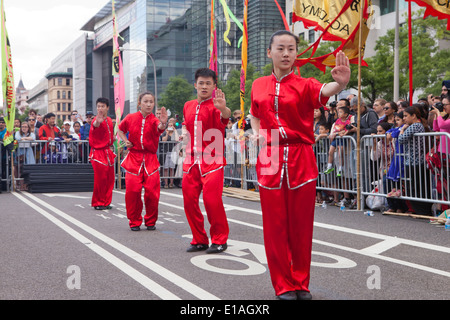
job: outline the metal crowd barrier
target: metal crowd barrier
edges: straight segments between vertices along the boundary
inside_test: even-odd
[[[398,139],[388,139],[386,135],[361,136],[360,147],[360,193],[362,197],[375,196],[387,198],[386,205],[388,201],[405,200],[448,205],[450,197],[450,183],[448,175],[449,161],[446,152],[440,153],[436,151],[438,147],[445,151],[450,148],[450,134],[441,132],[418,133],[408,142],[400,144]],[[14,182],[18,186],[21,179],[23,165],[52,163],[89,164],[89,141],[50,141],[20,141],[14,152],[7,152],[0,141],[1,184],[3,190],[10,191]],[[336,145],[332,147],[328,138],[318,140],[313,146],[319,172],[317,183],[317,190],[337,194],[358,194],[356,141],[352,136],[336,137]],[[247,136],[243,142],[228,136],[224,141],[226,162],[225,171],[225,185],[240,187],[245,189],[258,188],[255,165],[259,149]],[[180,186],[182,181],[182,165],[185,155],[184,144],[179,141],[160,142],[157,154],[160,165],[160,172],[162,187]],[[116,167],[118,186],[124,186],[125,174],[117,162]],[[327,162],[332,162],[334,170],[327,172]],[[120,156],[120,160],[124,159],[127,151],[125,149]]]

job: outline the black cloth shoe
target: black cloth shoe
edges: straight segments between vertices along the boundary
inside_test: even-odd
[[[303,290],[299,290],[301,291],[296,291],[298,301],[299,300],[312,300],[312,296],[310,292]]]
[[[227,245],[226,243],[224,244],[212,244],[206,251],[207,254],[216,253],[220,253],[226,250],[227,249]]]
[[[147,230],[150,230],[151,231],[156,229],[156,227],[154,226],[147,226]]]
[[[134,231],[139,231],[140,229],[140,227],[138,226],[134,227],[131,227],[131,230]]]
[[[108,208],[104,206],[95,206],[94,209],[97,210],[105,210]]]
[[[208,245],[206,244],[191,244],[191,246],[185,251],[190,252],[194,252],[203,251],[208,249]]]
[[[290,291],[286,292],[277,296],[278,299],[281,300],[297,300],[297,295],[295,291]]]

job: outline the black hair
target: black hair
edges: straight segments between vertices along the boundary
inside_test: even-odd
[[[390,123],[386,122],[381,122],[377,124],[382,127],[385,131],[388,131],[392,127]]]
[[[109,107],[109,99],[102,97],[98,98],[96,101],[96,106],[98,103],[102,103],[106,104],[107,107]]]
[[[337,108],[343,110],[345,114],[350,114],[350,110],[349,107],[344,106]]]
[[[325,129],[330,130],[331,130],[331,123],[330,123],[326,121],[321,122],[323,121],[319,122],[319,126],[323,126]]]
[[[217,77],[216,73],[212,70],[208,68],[199,68],[195,73],[195,82],[197,82],[198,78],[201,77],[208,78],[212,78],[214,82],[214,84],[217,84]]]
[[[389,104],[391,109],[395,112],[394,113],[398,111],[398,107],[396,103],[394,101],[390,101],[386,103]]]
[[[346,107],[350,107],[350,102],[347,98],[343,98],[338,101],[344,101]]]
[[[441,102],[443,99],[447,99],[450,103],[450,95],[448,95],[444,94],[443,96],[442,94],[442,97]],[[447,120],[450,116],[450,114],[445,114],[443,117],[444,120]]]
[[[271,49],[271,47],[273,43],[275,37],[277,36],[288,35],[292,36],[295,40],[296,42],[296,46],[298,46],[299,42],[299,38],[291,32],[287,30],[279,30],[272,34],[271,38],[270,39],[268,49]]]
[[[52,117],[56,117],[56,115],[55,114],[50,112],[51,113],[47,113],[44,117],[48,119]]]

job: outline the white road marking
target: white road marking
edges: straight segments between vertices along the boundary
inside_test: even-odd
[[[116,241],[81,222],[51,205],[33,195],[28,193],[23,193],[36,202],[52,211],[59,216],[79,227],[93,236],[109,245],[124,254],[161,276],[200,299],[211,300],[218,300],[219,298],[212,294],[163,267]],[[17,196],[19,195],[13,193]]]
[[[363,249],[356,249],[331,243],[313,239],[313,242],[319,244],[362,255],[417,269],[448,277],[450,277],[450,272],[445,271],[405,261],[380,255],[382,253],[401,244],[444,253],[450,253],[450,248],[442,246],[396,237],[344,227],[324,223],[314,222],[314,226],[318,227],[351,234],[382,240],[381,242]],[[224,204],[226,211],[236,210],[259,215],[262,215],[262,211]],[[248,226],[253,228],[262,229],[262,226],[256,225],[233,219],[228,219],[228,221]],[[171,204],[164,202],[160,202],[160,204],[167,205],[174,208],[178,208],[181,210],[185,209],[181,206]],[[164,192],[164,195],[171,196],[177,198],[182,198],[182,195],[173,194]]]
[[[162,299],[177,300],[181,299],[140,272],[124,262],[106,250],[94,243],[89,239],[85,237],[75,230],[35,204],[16,192],[12,192],[17,198],[32,208],[66,232],[71,236],[83,244],[123,272],[127,275],[135,280],[149,290]]]

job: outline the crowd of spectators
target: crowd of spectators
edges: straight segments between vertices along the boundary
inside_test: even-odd
[[[411,177],[419,177],[425,182],[431,173],[434,179],[437,173],[445,172],[435,180],[434,187],[440,195],[446,194],[447,164],[448,142],[445,138],[438,139],[435,145],[425,145],[424,139],[413,139],[415,133],[428,132],[450,132],[450,99],[448,93],[450,82],[444,80],[441,95],[437,96],[430,94],[410,106],[409,102],[402,100],[395,102],[377,98],[372,105],[367,105],[364,100],[351,95],[315,110],[314,119],[315,151],[321,150],[325,152],[316,152],[321,176],[332,174],[341,179],[344,165],[355,167],[355,149],[349,155],[347,146],[340,137],[350,136],[356,140],[358,104],[360,108],[360,137],[375,135],[368,154],[361,157],[362,165],[362,180],[376,179],[380,193],[387,194],[387,210],[393,212],[412,212],[430,214],[431,203],[416,201],[403,201],[400,196],[420,197],[416,188],[408,185]],[[74,109],[69,120],[64,121],[61,127],[57,127],[55,114],[49,113],[42,117],[34,110],[30,110],[25,121],[15,120],[15,139],[18,143],[14,161],[17,170],[22,164],[50,163],[88,162],[87,143],[82,147],[79,141],[88,141],[91,123],[94,116],[89,110],[84,118]],[[245,164],[246,178],[250,183],[249,188],[258,190],[255,167],[258,149],[252,147],[248,137],[251,132],[249,115],[243,119],[245,138],[240,137],[241,133],[238,124],[244,115],[240,110],[234,110],[226,129],[224,145],[226,150],[225,185],[240,187],[243,168],[240,164]],[[160,138],[158,157],[161,167],[161,184],[163,188],[181,187],[182,173],[182,165],[185,155],[181,125],[175,118],[171,118],[167,128]],[[323,191],[317,191],[317,202],[328,201],[337,205],[343,202],[347,206],[356,206],[355,194]],[[429,172],[422,169],[427,166],[425,154],[429,155],[431,149],[435,159],[439,158],[437,171]],[[4,119],[0,116],[0,141],[6,131]],[[342,178],[341,186],[349,183],[348,175]],[[121,159],[126,156],[127,150],[123,149]],[[155,112],[158,117],[159,108]]]
[[[363,99],[360,99],[360,137],[375,136],[368,142],[369,148],[361,150],[361,173],[364,186],[377,186],[373,189],[386,196],[386,208],[388,212],[404,213],[404,212],[428,215],[447,209],[447,205],[438,204],[434,206],[428,201],[419,201],[436,191],[435,199],[446,200],[448,172],[447,149],[450,143],[449,139],[443,134],[431,139],[417,138],[416,133],[442,132],[450,133],[450,81],[443,81],[441,96],[429,95],[410,105],[407,101],[402,100],[395,102],[377,98],[372,106],[366,105]],[[356,139],[358,98],[351,94],[349,97],[331,103],[325,108],[318,109],[315,114],[314,134],[316,138],[315,149],[322,177],[333,174],[337,177],[341,176],[343,162],[355,162],[354,151],[349,144],[341,151],[343,143],[336,140],[336,136],[350,136]],[[316,202],[328,201],[338,205],[354,206],[356,201],[351,193],[343,193],[318,191]],[[404,201],[401,196],[418,198],[418,201]],[[320,148],[330,150],[326,161]],[[346,151],[346,157],[341,156]],[[343,185],[346,179],[342,178]]]
[[[70,120],[64,121],[63,125],[59,128],[56,122],[56,115],[52,113],[48,113],[43,116],[39,114],[36,110],[30,109],[26,118],[23,120],[16,118],[14,122],[14,140],[18,142],[15,145],[13,157],[14,171],[15,176],[20,178],[21,168],[25,165],[40,163],[60,163],[87,162],[88,154],[88,148],[87,143],[82,145],[81,141],[88,141],[91,122],[94,116],[91,111],[86,112],[84,120],[76,110],[72,111]],[[3,117],[0,117],[0,141],[2,141],[6,132],[6,125]],[[2,152],[2,166],[6,166],[6,152]],[[17,187],[24,190],[28,187],[20,180]],[[6,171],[6,167],[2,169],[2,176]]]

